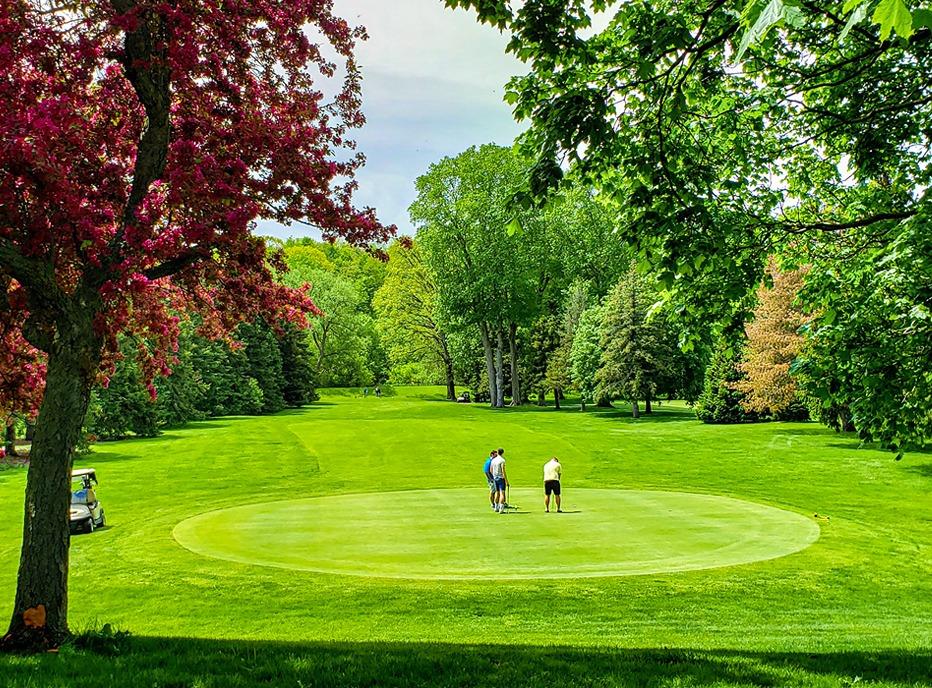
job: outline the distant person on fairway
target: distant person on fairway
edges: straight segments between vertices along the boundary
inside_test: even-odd
[[[553,457],[544,466],[543,472],[545,499],[545,512],[550,512],[550,504],[551,494],[555,495],[556,512],[562,512],[561,505],[561,483],[562,467],[557,457]]]
[[[496,491],[494,478],[491,471],[491,463],[498,455],[497,451],[493,449],[483,465],[483,471],[488,483],[490,504],[492,509],[496,511]]]
[[[491,460],[490,469],[493,477],[495,490],[495,511],[498,513],[505,513],[505,494],[508,483],[503,454],[504,449],[498,449],[495,457]]]

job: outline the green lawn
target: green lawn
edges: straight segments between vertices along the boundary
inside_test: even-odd
[[[438,390],[401,390],[398,397],[327,396],[313,407],[263,418],[230,418],[196,424],[156,439],[102,444],[83,462],[98,469],[109,528],[73,539],[70,612],[75,630],[109,624],[132,633],[130,640],[64,649],[58,656],[0,659],[0,686],[492,685],[797,686],[927,686],[932,672],[931,456],[911,453],[901,462],[813,424],[701,425],[683,406],[663,404],[652,417],[634,421],[618,412],[526,408],[501,410],[442,402]],[[781,510],[820,529],[816,542],[786,556],[725,567],[613,577],[447,579],[344,575],[257,565],[197,554],[173,539],[178,524],[201,513],[258,503],[256,515],[278,501],[301,500],[293,504],[387,499],[385,492],[459,490],[455,505],[410,521],[411,544],[441,537],[453,521],[470,532],[463,558],[476,557],[475,544],[519,526],[523,543],[561,515],[537,513],[533,493],[520,493],[526,515],[495,516],[486,506],[480,464],[489,447],[505,445],[509,474],[516,489],[537,487],[543,462],[554,453],[563,461],[567,494],[621,490],[718,496]],[[11,605],[19,547],[24,471],[0,471],[0,590]],[[328,517],[353,536],[390,546],[408,527],[372,534],[372,520],[352,506]],[[684,536],[680,527],[658,531],[659,547]],[[265,525],[266,538],[275,533],[286,550],[290,531]],[[340,559],[324,547],[304,559]],[[493,548],[489,554],[528,557],[527,552]],[[560,557],[560,548],[545,548],[538,558]],[[618,542],[604,522],[604,542]],[[587,505],[587,516],[605,508]]]

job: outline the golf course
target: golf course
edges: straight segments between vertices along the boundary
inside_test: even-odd
[[[408,387],[391,397],[363,397],[354,390],[323,390],[320,403],[259,418],[230,417],[190,424],[154,439],[99,443],[75,465],[96,468],[108,526],[73,538],[68,612],[79,639],[56,654],[0,657],[0,686],[517,685],[618,686],[926,686],[932,673],[932,571],[929,484],[932,460],[927,453],[910,453],[901,461],[813,423],[702,425],[684,403],[664,402],[648,417],[633,421],[624,410],[526,407],[502,410],[445,402],[442,388]],[[9,601],[16,581],[25,469],[0,470],[0,585]],[[496,446],[505,447],[513,508],[499,515],[490,509],[481,461]],[[540,468],[554,454],[563,462],[564,513],[544,513]]]

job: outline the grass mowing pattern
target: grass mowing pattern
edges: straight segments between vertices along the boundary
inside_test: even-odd
[[[156,439],[100,444],[79,465],[96,467],[109,527],[72,540],[69,612],[76,630],[108,623],[135,634],[109,655],[93,651],[95,643],[40,657],[0,657],[0,686],[14,688],[341,686],[643,686],[653,688],[842,687],[928,688],[932,674],[932,521],[929,517],[932,455],[914,452],[898,463],[886,452],[858,448],[858,440],[807,422],[730,426],[704,426],[683,406],[665,404],[637,422],[620,410],[491,409],[443,402],[441,389],[412,389],[382,399],[327,395],[313,407],[262,418],[228,418],[194,424]],[[739,566],[666,574],[573,580],[449,581],[346,577],[240,564],[199,556],[178,545],[171,533],[178,523],[199,513],[246,504],[330,495],[402,490],[482,487],[481,460],[499,443],[508,449],[508,471],[514,485],[538,485],[543,461],[557,453],[564,465],[566,488],[662,490],[721,495],[822,517],[820,540],[795,555]],[[0,471],[0,600],[12,606],[21,535],[25,470]]]
[[[498,515],[490,510],[485,489],[425,490],[347,495],[249,505],[208,512],[183,521],[173,530],[176,541],[196,553],[239,562],[326,573],[418,579],[511,579],[574,578],[663,573],[735,565],[779,557],[799,551],[818,539],[819,527],[811,520],[787,511],[730,498],[663,491],[576,489],[565,495],[566,514],[542,513],[540,490],[512,489],[511,500],[534,508]]]

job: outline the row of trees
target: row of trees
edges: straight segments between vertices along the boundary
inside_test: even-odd
[[[847,407],[861,436],[899,451],[924,444],[932,434],[932,379],[927,372],[932,353],[932,265],[929,261],[932,214],[930,150],[932,146],[932,14],[914,2],[812,0],[804,3],[763,0],[708,2],[669,0],[582,3],[575,0],[446,0],[447,5],[467,7],[511,36],[507,47],[526,63],[525,74],[510,81],[506,97],[517,117],[530,123],[520,146],[534,161],[521,192],[539,200],[580,177],[618,210],[616,240],[627,244],[656,273],[689,338],[701,338],[709,322],[724,330],[734,326],[764,274],[766,256],[777,255],[785,268],[810,266],[799,301],[815,317],[807,327],[808,350],[797,364],[825,408]],[[601,31],[591,31],[593,11],[603,12]]]

